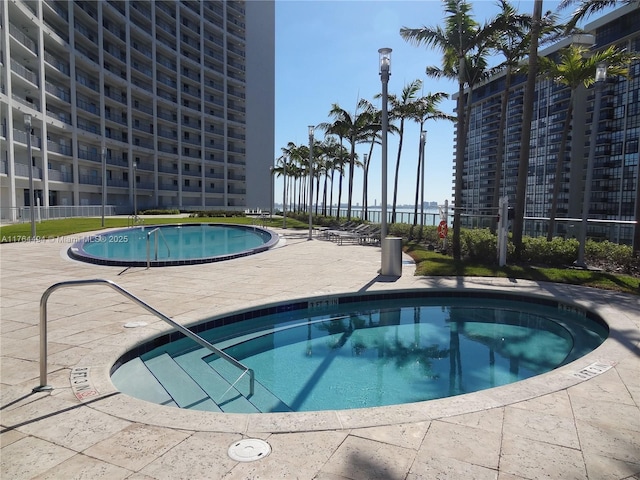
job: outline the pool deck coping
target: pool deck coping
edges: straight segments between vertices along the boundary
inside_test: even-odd
[[[404,260],[402,278],[379,277],[380,251],[377,247],[335,244],[318,240],[308,242],[301,233],[279,231],[286,239],[274,250],[217,264],[128,270],[74,262],[63,255],[65,240],[0,246],[2,318],[2,474],[16,479],[81,468],[101,468],[124,475],[118,478],[180,478],[180,469],[170,476],[156,466],[166,464],[180,449],[177,443],[163,452],[132,455],[120,441],[132,431],[151,438],[187,433],[187,440],[209,435],[219,439],[264,438],[275,447],[268,458],[245,464],[227,460],[224,455],[227,444],[216,442],[216,458],[225,460],[219,478],[245,478],[249,470],[274,479],[273,472],[297,474],[299,478],[368,478],[344,456],[364,454],[368,447],[399,449],[399,459],[387,458],[383,463],[395,475],[381,478],[430,478],[425,475],[448,472],[451,479],[470,471],[481,472],[482,478],[537,478],[540,473],[569,473],[576,478],[605,478],[598,475],[608,470],[608,478],[637,478],[640,473],[640,297],[565,285],[512,279],[415,277],[412,263]],[[59,281],[97,277],[111,279],[184,324],[197,322],[212,312],[218,315],[254,306],[305,297],[369,291],[417,289],[490,289],[546,296],[593,310],[608,322],[612,334],[599,349],[560,369],[513,384],[455,397],[405,405],[337,411],[259,414],[221,414],[172,409],[118,394],[109,379],[109,370],[117,358],[131,347],[169,329],[166,325],[109,291],[87,287],[87,296],[73,290],[56,292],[51,298],[49,375],[54,391],[30,393],[38,383],[38,303],[44,289]],[[312,468],[294,444],[327,441],[333,446],[321,454],[322,463]],[[500,444],[486,454],[490,461],[461,453],[469,449],[470,433]],[[518,450],[522,443],[533,443],[540,458],[549,458],[549,464],[533,466]],[[96,417],[109,435],[93,433],[93,427],[73,419],[74,415]],[[49,454],[37,467],[27,466],[32,445]],[[457,439],[457,448],[441,448],[433,445],[435,434]],[[69,431],[55,432],[48,424],[61,415],[67,419]],[[130,321],[143,321],[148,325],[134,329],[123,329],[124,320],[114,321],[114,312]],[[109,460],[101,451],[112,441],[124,452]],[[557,440],[549,420],[576,434]],[[229,285],[216,290],[221,277]],[[594,399],[591,406],[584,404],[585,399]]]

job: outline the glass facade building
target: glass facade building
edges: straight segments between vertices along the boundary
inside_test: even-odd
[[[20,207],[30,204],[28,180],[31,161],[36,199],[43,207],[101,205],[103,174],[107,185],[107,205],[114,205],[118,213],[131,213],[135,204],[139,210],[150,208],[211,209],[264,208],[269,206],[274,132],[274,2],[214,1],[192,1],[107,0],[103,1],[18,0],[3,2],[0,7],[0,72],[1,161],[0,176],[2,218],[13,219],[20,215]]]
[[[640,62],[635,62],[630,68],[628,77],[609,77],[604,86],[601,100],[599,126],[592,126],[595,96],[593,88],[579,87],[575,93],[573,117],[563,165],[561,186],[557,199],[557,218],[580,219],[592,127],[597,129],[594,166],[588,217],[599,221],[589,223],[588,237],[631,244],[633,237],[633,225],[618,221],[635,221],[638,201],[638,173],[640,122]],[[513,79],[509,95],[504,134],[504,161],[500,172],[496,171],[496,157],[502,92],[505,86],[505,73],[491,78],[474,89],[473,94],[464,171],[463,203],[464,221],[467,225],[489,225],[488,219],[497,214],[493,207],[494,196],[507,196],[512,207],[515,203],[520,147],[525,77],[521,75]],[[553,196],[553,188],[563,128],[566,122],[570,90],[548,79],[538,78],[536,85],[530,144],[525,207],[525,235],[546,235]],[[592,49],[603,49],[613,44],[630,51],[640,52],[640,10],[635,4],[620,8],[585,26],[585,32],[592,35],[595,42]],[[560,220],[556,226],[556,234],[567,237],[578,236],[580,221]],[[552,56],[577,38],[568,38],[540,52],[544,56]],[[495,189],[496,177],[500,177],[500,190]]]

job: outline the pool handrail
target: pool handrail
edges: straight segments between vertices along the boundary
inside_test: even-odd
[[[134,227],[140,224],[144,223],[144,219],[140,217],[136,214],[132,214],[128,216],[127,223],[127,227],[130,228]]]
[[[155,260],[158,261],[158,235],[162,236],[162,238],[167,248],[169,258],[170,256],[170,249],[168,243],[161,230],[159,226],[146,233],[147,235],[146,247],[147,257],[147,269],[150,268],[150,236],[155,233]]]
[[[105,284],[145,309],[200,345],[216,354],[223,359],[240,369],[244,371],[241,376],[248,373],[250,381],[250,391],[249,396],[254,395],[255,375],[254,370],[247,367],[237,360],[213,345],[203,338],[167,316],[155,309],[145,302],[123,288],[111,280],[101,279],[89,279],[85,280],[75,280],[60,282],[50,286],[43,294],[40,301],[40,385],[32,390],[35,392],[48,391],[54,388],[47,383],[47,302],[50,295],[56,290],[65,287],[98,284]]]

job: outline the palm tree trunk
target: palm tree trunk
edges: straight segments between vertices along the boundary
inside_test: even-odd
[[[329,207],[330,211],[332,209],[333,201],[333,189],[334,181],[335,167],[333,167],[331,171],[331,181],[330,179],[331,186],[329,203]]]
[[[396,223],[396,214],[397,196],[399,175],[399,171],[403,141],[404,118],[401,118],[399,130],[399,138],[398,151],[395,169],[394,190],[393,198],[392,211],[391,223]]]
[[[637,175],[636,193],[635,208],[635,217],[636,223],[634,227],[634,233],[632,249],[633,249],[633,256],[638,257],[640,250],[640,195],[637,193],[640,192],[640,175]]]
[[[348,195],[347,220],[351,220],[351,215],[353,192],[354,175],[355,161],[355,138],[351,137],[351,148],[349,170]]]
[[[566,148],[569,132],[571,128],[572,117],[574,96],[574,92],[572,89],[570,96],[566,114],[565,122],[563,128],[560,146],[557,156],[554,182],[551,209],[549,215],[549,221],[547,235],[547,241],[552,241],[555,230],[558,203],[558,199],[560,191],[560,187],[564,169]]]
[[[320,176],[316,177],[316,186],[315,191],[316,195],[315,202],[315,214],[317,217],[318,213],[318,207],[319,203],[318,198],[319,200],[320,186]]]
[[[340,210],[342,191],[343,175],[342,171],[340,171],[338,196],[338,200],[336,218],[339,222],[340,216]]]
[[[538,67],[537,55],[542,13],[543,0],[534,0],[534,9],[532,18],[531,37],[528,65],[528,71],[523,103],[522,130],[519,161],[513,229],[513,238],[516,259],[522,258],[522,243],[524,223],[527,178],[529,163],[531,128],[531,123],[533,115],[533,106],[535,94],[535,86]]]
[[[416,226],[418,218],[418,209],[419,197],[420,185],[423,180],[420,174],[423,160],[422,155],[422,142],[419,136],[418,160],[417,164],[416,179],[416,185],[414,207],[414,218],[413,225]],[[423,132],[424,122],[425,121],[421,121],[420,124],[419,132]]]
[[[502,173],[503,167],[505,144],[505,134],[507,114],[507,110],[512,74],[512,70],[511,65],[507,65],[504,90],[501,97],[501,111],[498,130],[496,157],[496,175],[494,185],[494,192],[492,202],[492,212],[493,218],[491,224],[491,231],[495,233],[497,226],[497,216],[499,205]]]
[[[464,82],[464,57],[461,56],[459,70],[459,86],[456,110],[458,118],[457,124],[456,151],[456,164],[455,175],[454,198],[454,209],[453,232],[452,247],[454,260],[461,260],[461,215],[462,203],[463,175],[465,155],[465,149],[466,139],[464,133],[466,131],[465,124],[465,105]]]
[[[327,197],[328,173],[328,171],[326,171],[324,177],[323,188],[322,211],[322,215],[326,217],[327,211],[327,203],[326,205]]]

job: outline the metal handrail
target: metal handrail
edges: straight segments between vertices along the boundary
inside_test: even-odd
[[[254,394],[255,376],[253,369],[247,367],[237,360],[188,329],[152,307],[114,282],[104,279],[90,279],[86,280],[81,280],[60,282],[49,287],[43,294],[40,301],[40,386],[33,389],[34,392],[47,391],[54,388],[47,384],[47,302],[50,295],[56,290],[63,287],[98,284],[105,284],[136,303],[154,315],[167,323],[187,337],[193,340],[200,345],[210,350],[223,359],[245,372],[241,376],[248,373],[250,381],[250,396]]]
[[[144,222],[144,219],[143,219],[136,214],[132,214],[128,216],[127,223],[127,227],[130,228],[140,224]]]
[[[161,230],[160,227],[157,227],[147,233],[146,251],[147,253],[147,269],[150,268],[150,236],[154,233],[156,233],[155,238],[155,260],[158,261],[158,234],[161,236],[167,248],[168,255],[170,258],[170,249],[168,243]]]

